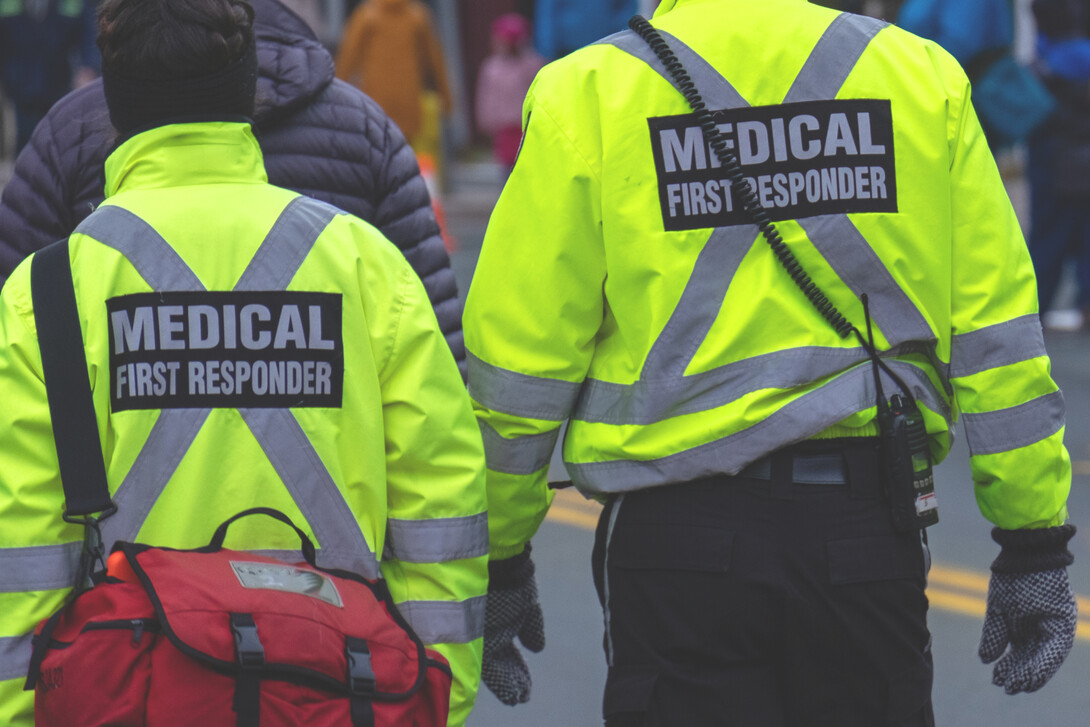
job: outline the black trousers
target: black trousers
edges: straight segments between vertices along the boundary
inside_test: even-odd
[[[724,726],[736,727],[932,727],[930,635],[926,624],[925,555],[919,532],[895,533],[878,473],[874,446],[864,439],[864,446],[838,446],[847,482],[839,484],[799,484],[791,481],[791,466],[779,455],[770,468],[772,479],[724,476],[619,495],[604,508],[597,531],[593,559],[595,583],[605,616],[605,648],[609,669],[603,704],[606,727]]]

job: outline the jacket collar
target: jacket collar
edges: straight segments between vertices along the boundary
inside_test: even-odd
[[[232,183],[266,183],[267,179],[260,148],[248,124],[232,122],[203,122],[166,125],[137,134],[120,145],[107,159],[105,165],[105,193],[108,198],[118,193],[138,189],[159,189],[167,187]]]

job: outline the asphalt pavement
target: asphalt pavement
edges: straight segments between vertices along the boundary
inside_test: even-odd
[[[1075,646],[1059,674],[1038,693],[1009,696],[990,683],[991,669],[976,656],[985,606],[989,565],[999,549],[989,538],[990,526],[977,510],[970,478],[968,455],[961,432],[947,460],[936,468],[936,489],[940,504],[941,522],[928,530],[933,559],[928,590],[935,668],[934,703],[938,727],[1080,727],[1090,724],[1090,691],[1085,687],[1090,664],[1090,494],[1090,334],[1051,329],[1045,335],[1055,377],[1064,392],[1067,408],[1066,442],[1076,471],[1069,505],[1072,523],[1085,525],[1071,544],[1077,560],[1068,573],[1079,596],[1081,618]],[[601,724],[601,695],[605,677],[602,616],[590,578],[590,553],[598,506],[570,490],[561,491],[534,542],[534,557],[545,620],[547,645],[543,653],[526,655],[534,680],[530,703],[511,708],[501,704],[483,687],[469,727],[518,727],[591,726]],[[443,205],[456,246],[450,257],[461,291],[467,291],[489,215],[500,188],[499,174],[485,163],[453,167]],[[1003,160],[1011,201],[1025,222],[1028,193],[1016,158]],[[564,479],[560,457],[554,454],[552,479]],[[1069,286],[1060,293],[1062,305],[1072,294]]]

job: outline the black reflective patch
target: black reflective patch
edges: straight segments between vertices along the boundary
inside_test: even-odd
[[[112,410],[188,408],[299,407],[341,407],[343,385],[342,302],[340,294],[293,292],[175,292],[136,294],[108,299]]]
[[[759,201],[773,220],[787,220],[830,214],[897,211],[897,201],[891,109],[889,100],[832,100],[715,111],[712,116],[739,162]],[[694,114],[648,118],[664,227],[668,231],[747,224],[751,221],[719,162],[705,140]]]

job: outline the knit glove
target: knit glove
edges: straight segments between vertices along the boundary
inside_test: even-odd
[[[531,684],[530,671],[514,642],[516,635],[523,646],[533,652],[539,652],[545,647],[543,615],[540,607],[534,573],[534,565],[530,557],[530,543],[522,553],[509,559],[489,562],[490,579],[487,598],[483,652],[482,681],[502,703],[512,706],[529,701]]]
[[[1011,694],[1037,691],[1055,674],[1072,648],[1077,624],[1077,607],[1065,567],[1073,563],[1073,556],[1067,549],[1067,543],[1076,531],[1073,524],[1038,530],[1009,530],[993,529],[992,538],[1003,547],[993,564],[979,654],[984,664],[999,660],[994,667],[993,683]]]

